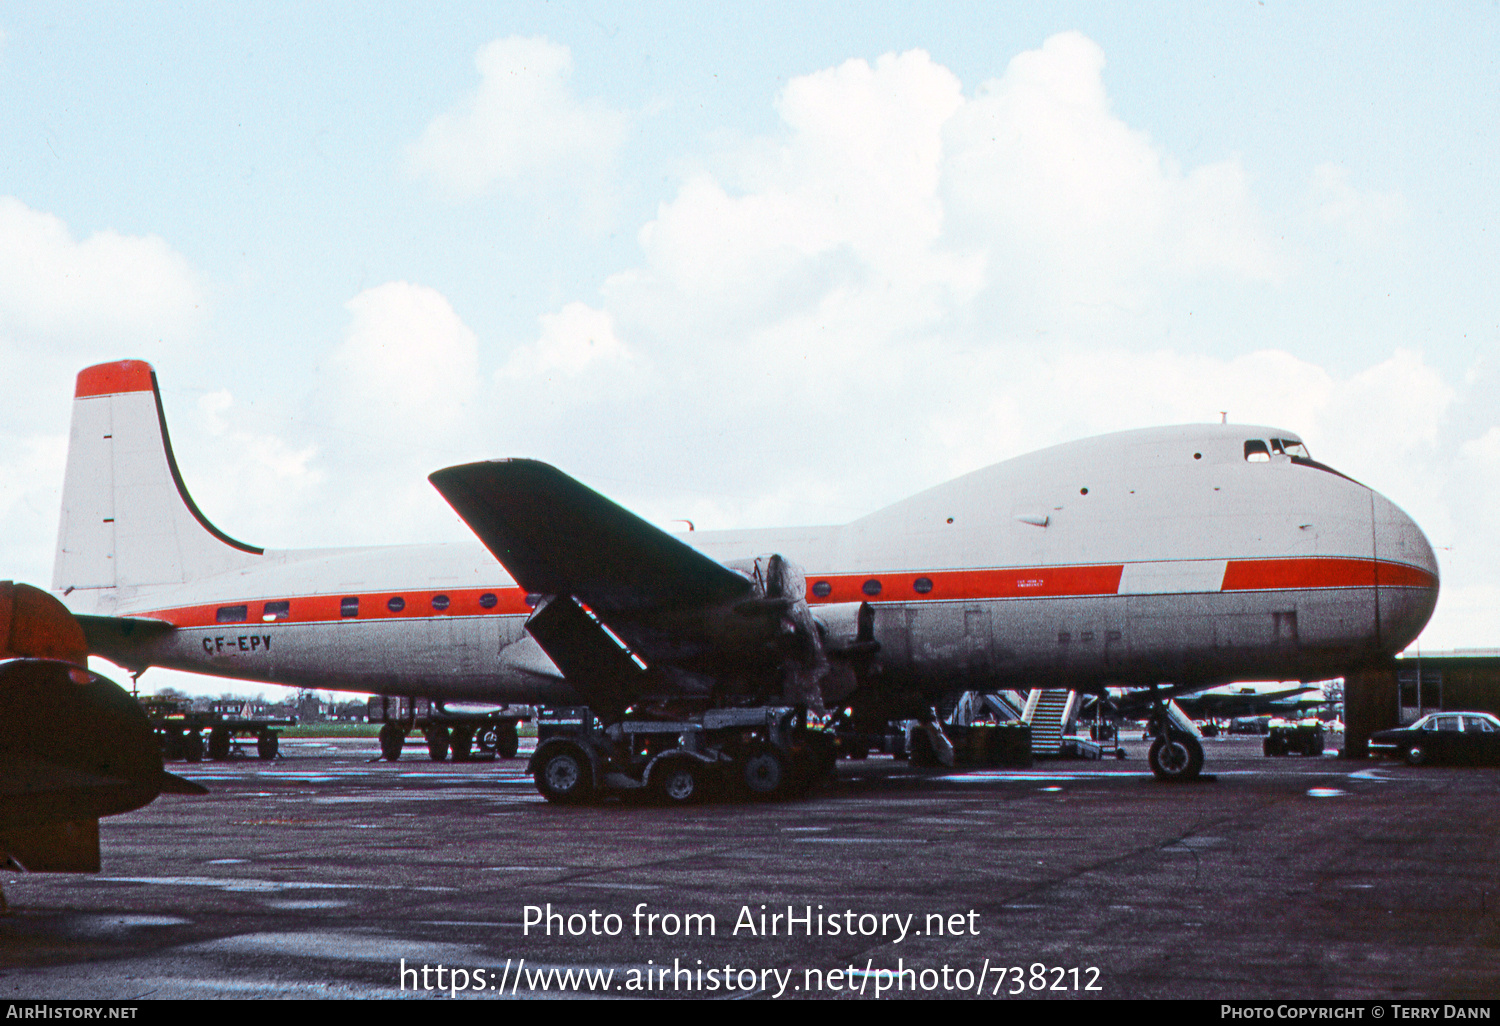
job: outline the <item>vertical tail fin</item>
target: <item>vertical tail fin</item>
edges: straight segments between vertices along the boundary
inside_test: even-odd
[[[255,563],[263,550],[230,538],[207,521],[188,494],[173,456],[153,368],[143,361],[128,360],[88,367],[77,378],[53,583],[56,592],[95,591],[94,604],[83,595],[69,601],[75,608],[94,607],[111,589],[182,583]]]

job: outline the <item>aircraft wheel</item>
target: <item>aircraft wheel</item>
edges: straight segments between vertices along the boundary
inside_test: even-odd
[[[564,745],[554,749],[544,757],[534,772],[534,781],[539,792],[550,802],[562,804],[576,804],[587,800],[593,792],[592,774],[589,760],[582,751],[571,745]]]
[[[793,755],[793,775],[795,779],[795,790],[799,795],[808,793],[831,778],[836,774],[838,751],[833,738],[824,733],[816,731],[804,731],[797,737]]]
[[[208,755],[210,759],[217,761],[228,759],[231,751],[231,737],[228,729],[220,727],[212,730],[210,734],[208,746]]]
[[[431,761],[443,761],[447,758],[449,747],[449,735],[446,727],[431,727],[424,732]]]
[[[1153,772],[1159,779],[1173,781],[1184,781],[1196,778],[1201,771],[1203,763],[1203,750],[1196,738],[1185,735],[1173,735],[1168,738],[1159,738],[1153,741],[1147,756]]]
[[[455,762],[467,762],[470,758],[473,735],[473,728],[455,728],[452,731],[451,745],[452,757]]]
[[[496,750],[498,755],[503,758],[515,758],[519,747],[519,740],[516,721],[504,721],[496,726]]]
[[[1419,766],[1429,762],[1429,756],[1424,746],[1419,743],[1408,745],[1404,755],[1405,761],[1412,766]]]
[[[277,734],[268,731],[257,738],[257,755],[262,760],[270,760],[275,759],[279,751],[279,738]]]
[[[683,805],[701,802],[707,798],[710,790],[707,767],[690,758],[678,756],[660,761],[653,769],[649,785],[653,794],[664,803],[671,805]]]
[[[788,782],[787,760],[781,750],[770,744],[762,742],[751,747],[739,763],[740,781],[746,793],[753,799],[769,799],[777,796]]]
[[[183,758],[188,762],[200,762],[204,754],[204,745],[201,733],[193,732],[183,735]]]
[[[405,734],[395,723],[387,722],[381,728],[379,735],[379,741],[382,758],[388,761],[399,761],[405,738]]]

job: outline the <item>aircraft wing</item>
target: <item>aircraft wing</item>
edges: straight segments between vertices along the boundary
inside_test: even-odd
[[[431,482],[524,589],[539,595],[573,595],[599,614],[655,609],[714,605],[747,597],[752,587],[746,579],[547,464],[531,460],[513,458],[446,468],[430,475]]]
[[[1257,694],[1225,694],[1211,692],[1177,700],[1189,715],[1194,717],[1213,716],[1223,718],[1261,714],[1290,707],[1287,698],[1316,690],[1316,688],[1303,686],[1280,691]],[[1305,704],[1314,705],[1323,704],[1320,700]]]
[[[780,629],[779,617],[790,609],[792,601],[746,602],[761,597],[751,580],[708,557],[545,463],[515,459],[470,464],[437,471],[429,479],[522,588],[539,597],[526,629],[595,711],[607,719],[644,698],[705,694],[728,673],[764,691],[781,678],[787,654],[775,645],[787,632]]]

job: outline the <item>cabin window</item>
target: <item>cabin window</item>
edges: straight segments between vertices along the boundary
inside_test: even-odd
[[[812,592],[815,597],[822,598],[826,598],[831,594],[832,588],[831,583],[826,580],[819,580],[812,585]]]
[[[286,600],[266,602],[263,607],[262,619],[265,623],[289,619],[290,602]]]
[[[404,598],[400,596],[394,596],[389,599],[387,603],[387,608],[392,612],[400,612],[404,610],[405,604]]]
[[[862,586],[862,591],[865,595],[873,597],[881,594],[882,586],[880,580],[876,579],[867,579]]]
[[[450,604],[450,598],[445,594],[437,594],[432,597],[431,604],[433,609],[440,612],[446,610]]]
[[[525,597],[525,601],[528,608],[535,609],[539,604],[543,597],[540,593],[527,593]]]
[[[933,583],[931,579],[927,577],[920,577],[914,580],[913,587],[915,592],[919,594],[929,594],[933,589]]]
[[[357,617],[359,614],[359,597],[344,597],[340,603],[340,613],[341,617],[348,618]]]
[[[479,605],[485,609],[493,609],[498,603],[498,597],[493,593],[483,593],[479,599]]]
[[[1270,452],[1265,441],[1251,438],[1244,443],[1244,457],[1247,462],[1268,462],[1270,458]]]
[[[248,617],[248,605],[238,605],[217,608],[216,623],[236,623],[245,622]]]

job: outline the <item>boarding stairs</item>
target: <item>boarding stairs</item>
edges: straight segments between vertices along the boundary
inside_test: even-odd
[[[1077,714],[1079,697],[1077,692],[1065,689],[1032,689],[1028,696],[1022,718],[1031,728],[1031,749],[1033,756],[1046,756],[1055,757],[1063,754],[1065,733]]]

